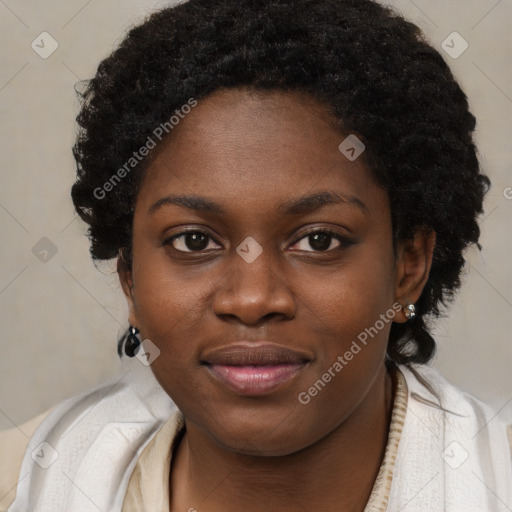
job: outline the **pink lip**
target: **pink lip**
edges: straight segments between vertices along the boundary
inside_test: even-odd
[[[261,395],[270,393],[295,376],[302,368],[305,364],[280,364],[269,366],[238,366],[216,365],[208,366],[208,369],[217,379],[226,384],[235,391],[248,395]]]
[[[211,375],[217,380],[225,384],[234,391],[241,394],[252,396],[269,394],[298,374],[310,359],[307,354],[287,348],[283,346],[268,342],[249,342],[243,341],[214,349],[206,354],[202,361]]]

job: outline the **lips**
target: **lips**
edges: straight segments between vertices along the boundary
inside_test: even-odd
[[[214,349],[206,353],[201,362],[205,367],[214,380],[238,394],[253,396],[267,395],[275,391],[296,376],[310,360],[307,354],[270,342],[250,342],[242,341]]]

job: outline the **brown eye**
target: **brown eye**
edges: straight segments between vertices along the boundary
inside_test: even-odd
[[[186,231],[171,237],[164,243],[172,245],[173,248],[181,252],[196,252],[205,250],[208,247],[209,243],[212,239],[206,233],[199,231]]]
[[[324,251],[330,248],[332,242],[333,236],[327,233],[318,232],[320,233],[310,234],[308,237],[308,241],[311,247],[316,250],[320,251]]]
[[[339,233],[324,228],[308,233],[296,242],[297,249],[301,251],[316,252],[325,252],[331,250],[347,247],[351,245],[351,241]]]

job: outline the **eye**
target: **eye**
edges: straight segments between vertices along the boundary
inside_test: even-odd
[[[209,241],[214,241],[207,233],[195,230],[195,231],[190,230],[179,233],[167,239],[164,243],[166,245],[170,245],[179,252],[198,252],[208,249]]]
[[[293,245],[298,245],[298,250],[312,252],[308,250],[308,245],[312,248],[314,252],[323,252],[340,248],[344,248],[349,246],[353,243],[348,238],[337,232],[327,228],[323,228],[308,232]],[[337,245],[333,246],[333,242],[337,242]]]

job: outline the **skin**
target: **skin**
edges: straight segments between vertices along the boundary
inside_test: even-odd
[[[185,415],[186,433],[174,453],[170,482],[170,511],[258,511],[278,508],[282,511],[361,511],[367,502],[385,450],[394,390],[384,362],[391,321],[306,405],[298,401],[299,392],[307,391],[350,347],[353,340],[398,301],[403,306],[417,301],[428,277],[436,235],[420,230],[412,241],[401,241],[393,251],[390,206],[386,192],[375,184],[362,156],[351,162],[337,148],[345,136],[334,127],[324,106],[298,93],[256,92],[245,89],[219,90],[199,102],[162,143],[147,170],[136,201],[133,228],[133,268],[117,267],[129,307],[129,321],[140,329],[142,339],[149,339],[162,351],[151,367],[157,379]],[[306,354],[310,362],[291,380],[267,396],[249,397],[232,392],[212,378],[200,361],[209,350],[240,340],[270,340]],[[276,208],[284,202],[325,190],[358,200],[323,205],[306,212],[284,214]],[[164,204],[150,211],[153,204],[171,194],[203,196],[221,205],[225,213],[198,211],[176,204]],[[264,250],[256,260],[248,264],[235,250],[250,235]],[[307,230],[334,229],[347,243],[328,236],[324,251],[308,237]],[[208,235],[199,251],[186,236],[169,240],[186,229],[199,230]],[[407,321],[402,311],[395,315],[394,322]]]

